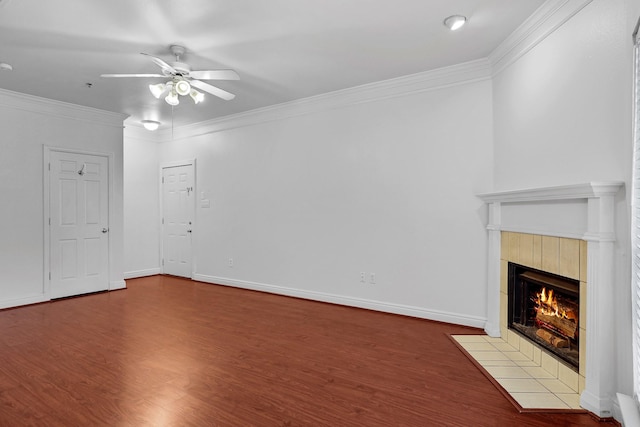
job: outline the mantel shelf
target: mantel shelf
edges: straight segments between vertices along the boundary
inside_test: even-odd
[[[619,181],[602,181],[600,182],[592,182],[580,184],[561,186],[514,190],[486,193],[476,195],[482,200],[487,203],[492,203],[497,202],[508,203],[527,202],[534,201],[584,199],[595,198],[615,195],[625,184]]]

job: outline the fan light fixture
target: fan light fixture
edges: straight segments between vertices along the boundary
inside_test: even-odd
[[[467,20],[468,19],[464,16],[460,15],[454,15],[447,17],[444,21],[444,25],[450,29],[452,31],[458,30],[459,29],[463,26],[464,26]]]
[[[196,105],[204,100],[204,94],[192,88],[189,95],[193,100]]]
[[[165,97],[165,101],[170,105],[173,106],[177,106],[179,103],[179,99],[177,93],[173,90]]]
[[[187,80],[177,78],[173,81],[170,81],[166,83],[153,84],[149,85],[149,89],[153,96],[159,99],[166,93],[165,101],[170,105],[175,106],[179,104],[179,96],[190,96],[196,105],[204,100],[204,94],[192,88],[190,84]]]
[[[152,120],[142,120],[141,122],[145,128],[146,129],[150,131],[154,131],[158,129],[160,125],[160,122]]]
[[[161,73],[113,74],[101,74],[102,78],[163,78],[165,83],[152,84],[148,88],[156,99],[163,97],[172,106],[179,105],[179,96],[190,96],[194,103],[198,104],[204,100],[204,95],[201,91],[208,93],[227,101],[235,98],[234,94],[205,82],[202,80],[239,80],[240,76],[233,70],[229,69],[207,70],[191,70],[190,66],[179,59],[186,53],[186,47],[178,45],[171,45],[170,49],[175,58],[175,62],[169,62],[146,53],[142,53],[160,68]],[[0,70],[11,70],[8,64],[0,63]]]
[[[189,83],[184,80],[180,80],[175,83],[175,89],[178,94],[182,96],[188,95],[190,93],[191,87]]]
[[[159,99],[165,91],[166,87],[166,84],[162,83],[158,83],[160,84],[151,84],[150,83],[149,88],[153,96]]]

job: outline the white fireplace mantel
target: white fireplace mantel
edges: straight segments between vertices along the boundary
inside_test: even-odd
[[[616,194],[624,184],[623,182],[590,182],[590,183],[561,186],[513,190],[489,193],[485,193],[477,196],[487,203],[498,202],[509,203],[538,201],[559,200],[586,199]]]
[[[587,319],[585,388],[581,395],[581,406],[602,418],[612,417],[615,369],[613,362],[615,358],[614,338],[611,332],[614,328],[614,307],[613,294],[614,288],[615,196],[623,186],[624,182],[591,182],[583,184],[505,191],[477,195],[489,206],[488,237],[488,294],[486,332],[491,336],[500,336],[500,259],[501,231],[509,231],[587,240]]]

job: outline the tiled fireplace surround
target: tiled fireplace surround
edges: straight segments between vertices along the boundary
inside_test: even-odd
[[[591,182],[585,184],[488,193],[478,196],[489,205],[488,304],[487,321],[485,329],[488,335],[503,338],[517,348],[528,348],[532,344],[507,328],[507,265],[511,262],[580,280],[580,352],[579,369],[577,373],[562,363],[555,362],[545,351],[539,352],[543,365],[557,363],[558,378],[581,393],[580,405],[601,418],[612,417],[613,397],[615,393],[613,383],[615,352],[613,336],[614,324],[613,314],[614,247],[615,239],[614,222],[615,196],[624,184],[617,182]]]
[[[530,358],[539,363],[548,371],[556,374],[558,378],[572,389],[580,393],[585,389],[585,340],[581,337],[586,337],[586,298],[581,297],[580,302],[579,333],[581,338],[579,343],[580,349],[579,372],[575,371],[566,365],[557,361],[553,355],[540,351],[534,351],[534,347],[529,340],[508,329],[507,313],[508,307],[508,262],[514,263],[563,276],[580,281],[580,296],[586,295],[587,277],[587,241],[581,240],[503,231],[501,235],[500,284],[500,333],[501,337],[525,354],[530,354]]]

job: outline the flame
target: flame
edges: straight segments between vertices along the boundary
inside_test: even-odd
[[[559,306],[555,295],[553,289],[547,290],[544,286],[539,294],[537,292],[537,308],[535,309],[548,316],[556,316],[562,318],[570,319],[574,317],[569,315],[569,313]]]

